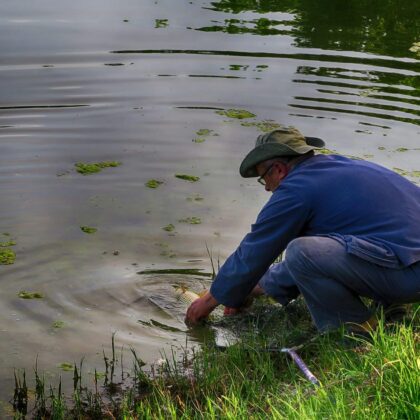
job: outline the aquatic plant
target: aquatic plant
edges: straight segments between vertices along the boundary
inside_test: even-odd
[[[24,299],[40,299],[44,297],[41,293],[37,292],[31,292],[22,290],[18,293],[18,297]]]
[[[173,232],[175,230],[175,226],[173,224],[169,224],[161,228],[164,230],[168,232]]]
[[[179,220],[180,223],[197,224],[201,224],[201,219],[198,217],[192,216],[194,217],[189,217],[182,219]]]
[[[4,242],[0,242],[0,247],[8,247],[15,246],[16,244],[16,242],[12,240],[11,240]]]
[[[80,228],[84,233],[91,234],[96,233],[98,229],[93,227],[85,226],[80,226]]]
[[[215,110],[216,114],[228,117],[228,118],[239,119],[253,118],[257,116],[256,115],[246,110],[240,109],[229,109],[227,110],[220,110],[216,111]]]
[[[168,27],[169,23],[168,24],[168,19],[155,19],[155,28],[164,28]]]
[[[175,174],[175,177],[179,179],[185,180],[191,182],[196,182],[200,180],[201,179],[197,176],[185,174]]]
[[[0,265],[7,265],[12,264],[14,263],[16,259],[16,255],[14,251],[12,249],[8,248],[2,248],[4,249],[0,249]]]
[[[12,249],[8,248],[0,248],[0,265],[9,265],[14,263],[16,258],[16,254],[15,253]]]
[[[282,127],[282,125],[272,120],[261,120],[263,121],[247,122],[242,122],[241,125],[245,127],[255,127],[259,129],[260,131],[265,132],[269,132],[278,128]]]
[[[52,328],[56,329],[60,329],[64,327],[65,326],[65,322],[60,320],[57,320],[52,323]]]
[[[160,181],[155,179],[151,179],[144,184],[144,185],[149,188],[153,189],[157,188],[164,183],[162,182],[164,181]]]
[[[200,194],[194,194],[186,198],[188,200],[186,201],[195,202],[199,202],[204,200],[204,196],[203,198]]]
[[[74,364],[68,362],[64,362],[60,364],[57,367],[64,371],[69,372],[69,371],[73,371],[74,367]]]
[[[117,167],[121,165],[121,162],[113,161],[101,161],[103,162],[89,163],[79,162],[75,163],[75,165],[77,172],[83,175],[89,175],[100,172],[103,168]]]

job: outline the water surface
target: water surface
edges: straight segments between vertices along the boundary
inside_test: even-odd
[[[180,319],[172,318],[148,298],[169,295],[171,284],[184,282],[198,290],[209,286],[209,278],[176,274],[136,274],[146,269],[211,269],[206,244],[222,262],[240,241],[268,197],[253,179],[241,180],[237,168],[267,121],[296,126],[305,134],[323,138],[332,151],[374,161],[396,169],[416,183],[419,169],[420,96],[419,55],[409,49],[420,40],[419,10],[414,1],[392,1],[173,1],[73,1],[62,5],[50,0],[35,0],[23,2],[4,1],[0,6],[0,230],[15,241],[16,263],[0,266],[1,291],[0,344],[0,398],[10,399],[14,366],[32,369],[38,354],[38,364],[55,383],[60,373],[71,382],[71,374],[60,372],[56,365],[85,358],[86,370],[100,369],[102,348],[109,350],[113,331],[118,345],[133,346],[146,362],[154,362],[160,350],[201,340],[188,332]],[[75,162],[119,161],[123,164],[86,177],[75,172]],[[229,119],[215,112],[231,108],[248,110],[257,117],[244,120]],[[17,296],[23,290],[43,293],[43,299],[24,300]],[[177,173],[201,177],[197,183],[174,178]],[[154,190],[144,186],[150,178],[164,182]],[[85,234],[79,226],[97,227],[95,234]],[[200,218],[200,225],[179,222],[192,217]],[[161,229],[173,223],[174,232]],[[198,135],[202,129],[211,130],[207,135]]]

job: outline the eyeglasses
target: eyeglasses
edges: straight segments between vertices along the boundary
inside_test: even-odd
[[[273,167],[274,166],[276,162],[275,162],[271,164],[265,171],[257,180],[261,185],[265,186],[266,184],[266,182],[264,178]]]

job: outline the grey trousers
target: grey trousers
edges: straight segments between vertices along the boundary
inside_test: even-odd
[[[379,266],[348,253],[340,242],[326,237],[302,237],[294,240],[287,247],[285,261],[272,265],[260,280],[259,285],[267,294],[284,305],[302,294],[315,324],[319,331],[324,331],[337,328],[344,323],[363,323],[371,317],[372,313],[361,300],[360,297],[367,297],[386,306],[393,303],[407,303],[420,301],[420,261],[403,269],[392,269]]]

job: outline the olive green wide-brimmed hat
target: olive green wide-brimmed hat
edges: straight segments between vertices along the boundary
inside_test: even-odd
[[[246,178],[259,176],[255,166],[264,161],[278,157],[291,156],[298,156],[317,148],[321,148],[325,147],[325,142],[321,139],[314,137],[306,137],[301,134],[300,131],[293,127],[282,127],[271,132],[258,136],[254,149],[249,152],[240,165],[240,172],[241,176]]]

